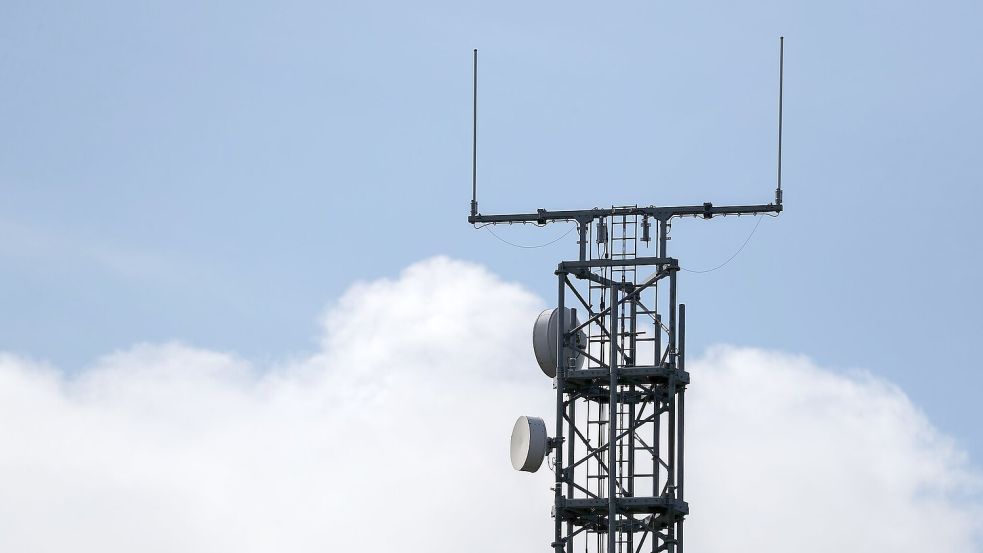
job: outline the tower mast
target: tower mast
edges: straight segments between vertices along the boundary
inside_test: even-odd
[[[512,438],[512,463],[517,470],[536,471],[546,454],[554,456],[554,553],[589,551],[600,553],[683,552],[683,522],[690,509],[684,495],[685,393],[691,377],[686,368],[686,305],[677,302],[677,277],[680,263],[666,251],[673,218],[777,214],[782,212],[781,158],[782,93],[784,46],[782,37],[780,51],[778,184],[773,202],[765,204],[725,205],[637,206],[566,210],[537,209],[535,213],[481,214],[478,210],[476,191],[477,148],[473,148],[472,199],[468,222],[475,225],[576,222],[579,237],[577,258],[557,263],[557,307],[541,314],[534,327],[534,350],[541,369],[555,380],[556,400],[553,438],[547,438],[545,422],[535,417],[519,417]],[[474,56],[474,141],[477,136],[477,49]],[[644,248],[655,248],[651,255],[645,255]],[[652,225],[656,226],[653,246]]]

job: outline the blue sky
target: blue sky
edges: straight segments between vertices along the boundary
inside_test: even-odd
[[[354,281],[393,275],[406,265],[437,254],[478,262],[550,299],[555,262],[576,252],[572,236],[546,248],[518,250],[466,225],[470,178],[470,55],[476,46],[481,54],[479,201],[483,212],[641,204],[767,202],[774,187],[778,35],[786,35],[786,214],[763,221],[743,253],[718,272],[682,275],[681,292],[689,310],[689,346],[697,351],[720,342],[806,354],[826,366],[866,370],[899,384],[941,429],[957,438],[978,462],[983,456],[978,393],[983,384],[975,342],[981,330],[983,260],[977,242],[983,130],[983,12],[979,2],[873,2],[804,3],[405,3],[84,3],[6,2],[0,18],[0,309],[0,348],[78,371],[109,350],[174,339],[263,361],[315,349],[318,314]],[[677,221],[670,246],[685,268],[712,267],[731,255],[743,243],[755,220]],[[525,244],[549,242],[567,229],[500,229],[502,237]]]

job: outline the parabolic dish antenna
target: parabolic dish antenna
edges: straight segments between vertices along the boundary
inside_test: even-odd
[[[533,335],[533,347],[537,362],[544,373],[551,378],[556,377],[558,328],[559,324],[558,319],[559,309],[553,308],[542,312],[537,318],[534,324]],[[565,308],[566,313],[564,319],[565,325],[568,331],[574,328],[580,324],[576,317],[573,309]],[[579,369],[583,366],[585,358],[578,350],[570,348],[567,353],[574,359],[574,368]],[[585,349],[587,344],[586,335],[580,330],[574,340],[574,345]]]
[[[530,472],[536,472],[540,467],[546,455],[548,447],[548,440],[545,423],[541,418],[535,417],[520,416],[514,426],[511,438],[511,461],[515,470]]]

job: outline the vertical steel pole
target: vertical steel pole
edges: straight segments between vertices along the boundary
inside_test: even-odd
[[[627,479],[627,491],[629,497],[635,497],[635,463],[636,437],[635,433],[636,413],[635,395],[636,387],[632,383],[630,390],[632,398],[629,407],[627,446],[628,457],[627,468],[628,472]],[[634,295],[630,302],[630,316],[631,332],[629,336],[632,360],[628,361],[633,366],[637,365],[637,322],[637,309],[638,303]],[[628,553],[634,552],[634,531],[631,525],[626,533]],[[633,516],[629,515],[629,524],[633,523]]]
[[[576,401],[570,396],[568,408],[568,429],[567,452],[568,462],[573,462],[575,458],[575,435],[574,431],[576,424],[576,410],[575,412]],[[573,553],[574,544],[573,531],[573,521],[567,521],[566,526],[566,553]],[[574,469],[571,469],[569,474],[564,473],[567,483],[567,490],[566,497],[571,498],[574,496],[574,488],[573,484],[575,479]],[[576,309],[571,310],[572,317],[571,326],[576,319]],[[558,470],[565,468],[558,462]],[[562,282],[567,279],[561,278]]]
[[[563,417],[564,413],[564,383],[566,360],[565,362],[566,329],[564,299],[565,295],[565,273],[557,270],[558,280],[558,309],[557,316],[558,328],[557,333],[556,386],[556,408],[555,435],[557,439],[562,439],[564,435]],[[562,486],[563,482],[563,451],[562,444],[557,444],[555,448],[555,483],[554,488],[555,506],[555,535],[553,546],[556,553],[562,553],[564,549],[561,514],[563,494]],[[568,439],[572,440],[572,435]]]
[[[655,450],[655,465],[652,472],[656,474],[652,479],[652,495],[656,497],[660,496],[662,492],[659,488],[659,474],[662,470],[662,398],[656,396],[655,435],[652,446]],[[669,221],[665,219],[659,219],[659,257],[665,258],[670,257],[667,248],[669,237]],[[662,316],[656,313],[655,318],[659,327],[656,331],[657,338],[656,343],[656,353],[657,361],[662,361]],[[658,545],[659,541],[658,534],[653,531],[652,536],[652,553],[659,551]],[[655,311],[659,310],[659,300],[656,296]],[[670,282],[670,292],[673,286]]]
[[[677,487],[679,500],[684,500],[684,436],[685,400],[685,387],[680,387],[679,391],[677,408],[678,412],[678,446]],[[678,364],[681,371],[685,371],[685,325],[686,321],[685,304],[680,304],[679,309],[679,351]],[[676,522],[678,548],[676,553],[683,553],[683,520]]]
[[[662,409],[662,400],[658,393],[658,385],[652,385],[656,396],[652,398],[654,410],[653,433],[652,441],[653,455],[653,474],[652,497],[660,497],[660,492],[659,486],[661,466],[660,460],[661,450],[661,431]],[[656,363],[658,366],[662,353],[662,319],[660,314],[656,313],[656,327],[655,335]],[[652,549],[652,553],[656,553],[659,549],[659,541],[658,534],[653,531]],[[654,310],[659,311],[658,302]]]
[[[671,366],[673,361],[672,357],[674,345],[673,333],[674,329],[674,282],[670,277],[669,324],[669,331],[667,336],[666,355],[667,366]],[[667,466],[671,467],[673,438],[672,401],[672,382],[670,378],[667,388],[669,396],[665,406],[669,412],[667,429],[668,435],[667,446],[667,453],[668,459]],[[668,234],[668,220],[659,220],[659,249],[660,257],[668,258],[667,248]],[[662,398],[659,399],[660,414],[657,418],[656,445],[658,468],[661,472],[661,417]],[[667,468],[667,492],[672,483],[671,468]],[[661,488],[656,490],[656,496],[662,495]],[[667,543],[665,545],[667,549],[672,546]],[[660,339],[661,337],[661,323],[660,325]],[[667,538],[672,538],[671,533]]]
[[[617,507],[616,500],[617,492],[616,488],[618,473],[616,454],[616,440],[617,436],[616,419],[618,411],[618,349],[617,345],[618,329],[618,316],[617,312],[618,298],[618,288],[613,283],[610,287],[610,326],[609,331],[611,339],[609,362],[609,393],[608,416],[608,492],[609,496],[608,515],[608,553],[615,553],[617,533]]]
[[[668,442],[667,461],[668,465],[667,476],[667,495],[671,498],[675,498],[676,472],[676,439],[677,435],[676,416],[676,388],[677,384],[674,375],[670,374],[668,381]],[[676,369],[678,360],[677,335],[676,270],[670,271],[669,310],[670,319],[669,328],[670,367]],[[675,530],[674,525],[668,525],[667,530],[669,540],[668,553],[676,553],[675,544]]]

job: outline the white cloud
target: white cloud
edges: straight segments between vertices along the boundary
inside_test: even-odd
[[[935,429],[899,388],[868,374],[841,375],[818,367],[804,357],[744,348],[719,347],[691,365],[693,402],[687,402],[688,476],[687,491],[694,508],[687,534],[689,546],[698,551],[834,551],[899,552],[912,551],[967,552],[976,550],[973,539],[983,515],[978,498],[978,480],[953,442]]]
[[[410,266],[398,278],[354,285],[324,318],[323,338],[318,353],[263,368],[235,356],[176,344],[142,345],[106,356],[78,375],[66,376],[54,368],[7,355],[0,362],[0,552],[87,551],[237,552],[362,550],[449,551],[547,550],[553,528],[549,519],[551,474],[546,469],[534,475],[513,473],[507,457],[508,435],[516,415],[552,413],[553,389],[534,364],[528,331],[542,300],[474,265],[438,258]],[[686,538],[692,551],[781,551],[972,551],[980,505],[965,492],[975,479],[958,452],[895,387],[868,376],[844,376],[815,367],[806,359],[749,349],[720,348],[689,365],[695,379],[688,400],[688,495],[693,507]]]

